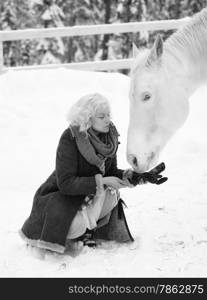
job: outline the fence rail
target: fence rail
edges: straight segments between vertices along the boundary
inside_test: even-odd
[[[182,19],[176,20],[149,21],[147,22],[136,22],[116,24],[110,24],[96,25],[64,27],[41,29],[31,29],[8,31],[0,31],[0,70],[4,68],[3,53],[3,42],[8,41],[31,39],[39,39],[53,37],[61,37],[65,36],[69,37],[74,36],[84,36],[88,35],[109,34],[113,34],[131,32],[147,31],[166,30],[177,29],[185,24],[191,18],[187,17]],[[53,65],[30,66],[26,67],[12,67],[12,69],[26,69],[48,67],[59,67],[63,66],[66,67],[79,69],[100,70],[104,70],[129,68],[132,59],[119,59],[121,60],[111,61],[112,60],[99,61],[80,63],[73,63]],[[10,67],[5,69],[11,69]]]

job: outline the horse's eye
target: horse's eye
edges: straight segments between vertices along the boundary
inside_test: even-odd
[[[151,94],[149,93],[144,93],[142,99],[143,101],[147,101],[150,100],[151,96]]]

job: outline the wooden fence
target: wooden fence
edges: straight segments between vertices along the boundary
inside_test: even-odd
[[[145,31],[168,30],[177,29],[185,24],[191,18],[187,17],[182,19],[174,20],[151,21],[145,22],[137,22],[113,24],[75,26],[69,27],[64,27],[41,29],[31,29],[8,31],[0,31],[0,71],[4,69],[11,69],[20,70],[25,69],[48,68],[66,67],[75,69],[92,70],[97,70],[101,71],[105,70],[126,69],[130,68],[130,66],[132,59],[122,59],[112,60],[96,61],[76,63],[58,64],[40,65],[20,67],[4,67],[3,46],[3,42],[8,41],[31,39],[38,39],[56,37],[64,37],[81,36],[92,35],[113,34],[134,32]]]

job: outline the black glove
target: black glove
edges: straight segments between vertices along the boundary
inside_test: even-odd
[[[131,184],[135,186],[138,184],[143,184],[149,182],[153,184],[161,184],[167,181],[168,179],[167,177],[163,177],[159,174],[165,170],[165,164],[163,163],[161,163],[148,172],[141,173],[137,173],[133,171],[130,177],[127,178]]]

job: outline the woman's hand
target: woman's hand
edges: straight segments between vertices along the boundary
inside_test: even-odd
[[[123,180],[117,177],[111,176],[107,177],[103,177],[103,184],[111,187],[115,189],[118,189],[128,187],[128,184],[126,180]]]
[[[167,181],[168,179],[167,177],[163,177],[160,173],[162,173],[165,169],[165,165],[164,163],[160,163],[159,165],[147,172],[141,173],[137,173],[130,169],[125,170],[123,174],[123,178],[124,180],[128,180],[131,185],[135,186],[138,184],[144,184],[148,182],[159,185]]]

